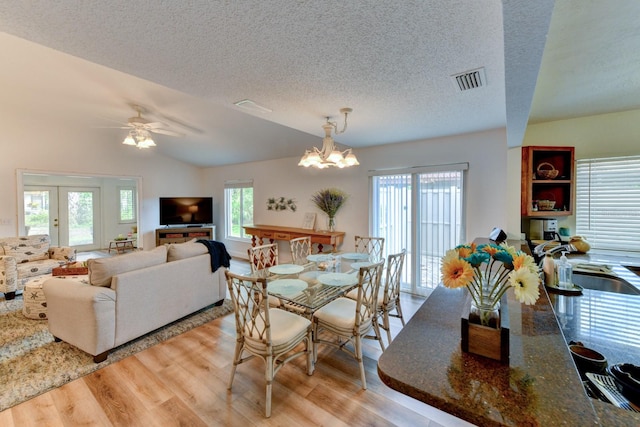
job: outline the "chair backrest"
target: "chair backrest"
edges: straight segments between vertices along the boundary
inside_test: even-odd
[[[355,324],[356,329],[368,322],[375,316],[377,309],[377,301],[381,278],[384,265],[384,259],[367,267],[361,267],[359,270],[359,279],[355,313],[356,317]]]
[[[299,260],[303,260],[311,254],[312,247],[311,238],[310,236],[303,236],[305,237],[294,238],[289,241],[291,254],[293,262],[295,263]]]
[[[278,264],[278,247],[276,243],[252,247],[248,249],[249,261],[252,273]]]
[[[406,254],[406,250],[404,249],[399,253],[395,254],[391,254],[387,257],[386,276],[384,292],[384,304],[387,305],[391,301],[395,301],[399,298],[400,286],[400,281],[403,269],[404,262]]]
[[[376,261],[383,260],[384,246],[385,239],[381,237],[371,237],[355,236],[355,253],[365,253],[369,254],[372,261]]]
[[[247,277],[235,274],[227,270],[225,273],[228,288],[234,308],[236,323],[236,331],[239,338],[243,337],[247,345],[258,345],[267,347],[271,346],[271,333],[267,289],[267,282],[265,278],[259,278]]]

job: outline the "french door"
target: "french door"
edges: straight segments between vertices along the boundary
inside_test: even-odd
[[[24,186],[23,198],[24,202],[24,222],[27,235],[44,234],[50,234],[52,245],[69,246],[73,247],[80,251],[95,250],[100,248],[100,188],[88,187],[34,186]]]
[[[407,254],[401,281],[401,290],[415,294],[426,295],[440,283],[440,260],[447,250],[459,244],[464,233],[463,226],[463,172],[467,168],[466,164],[451,165],[417,168],[395,172],[387,171],[371,174],[371,235],[385,238],[385,256],[407,249]]]

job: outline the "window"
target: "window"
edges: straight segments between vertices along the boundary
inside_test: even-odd
[[[425,295],[440,283],[440,260],[447,250],[461,243],[463,232],[463,172],[468,168],[466,164],[412,168],[391,174],[387,171],[372,174],[372,235],[385,237],[385,255],[407,249],[407,253],[402,280],[403,290],[418,294]]]
[[[231,181],[225,182],[225,229],[226,237],[235,238],[248,239],[251,237],[246,234],[243,226],[253,224],[253,180],[248,181]]]
[[[119,207],[119,223],[136,223],[136,208],[135,203],[136,199],[135,194],[135,187],[119,187],[118,191],[119,199],[118,197]]]
[[[577,160],[576,189],[576,234],[585,236],[594,249],[614,250],[640,252],[640,248],[637,244],[640,238],[640,156]]]

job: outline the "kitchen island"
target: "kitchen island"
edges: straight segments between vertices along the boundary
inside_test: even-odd
[[[587,426],[592,425],[619,426],[640,425],[640,415],[616,408],[612,405],[595,401],[587,396],[544,287],[536,304],[529,306],[521,304],[508,292],[510,331],[510,361],[507,365],[472,354],[462,352],[460,348],[460,320],[467,295],[466,289],[450,289],[438,286],[378,360],[378,373],[383,382],[392,388],[472,423],[483,426],[524,425],[557,426]]]

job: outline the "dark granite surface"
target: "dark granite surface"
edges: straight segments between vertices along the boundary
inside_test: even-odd
[[[534,306],[521,305],[509,291],[510,343],[510,362],[508,366],[486,358],[462,352],[460,348],[460,320],[467,289],[449,289],[439,286],[398,335],[379,359],[378,370],[380,378],[390,387],[458,417],[481,426],[502,425],[578,426],[601,425],[607,426],[640,425],[640,415],[616,408],[612,405],[592,400],[586,395],[547,294],[541,285],[541,296]]]

